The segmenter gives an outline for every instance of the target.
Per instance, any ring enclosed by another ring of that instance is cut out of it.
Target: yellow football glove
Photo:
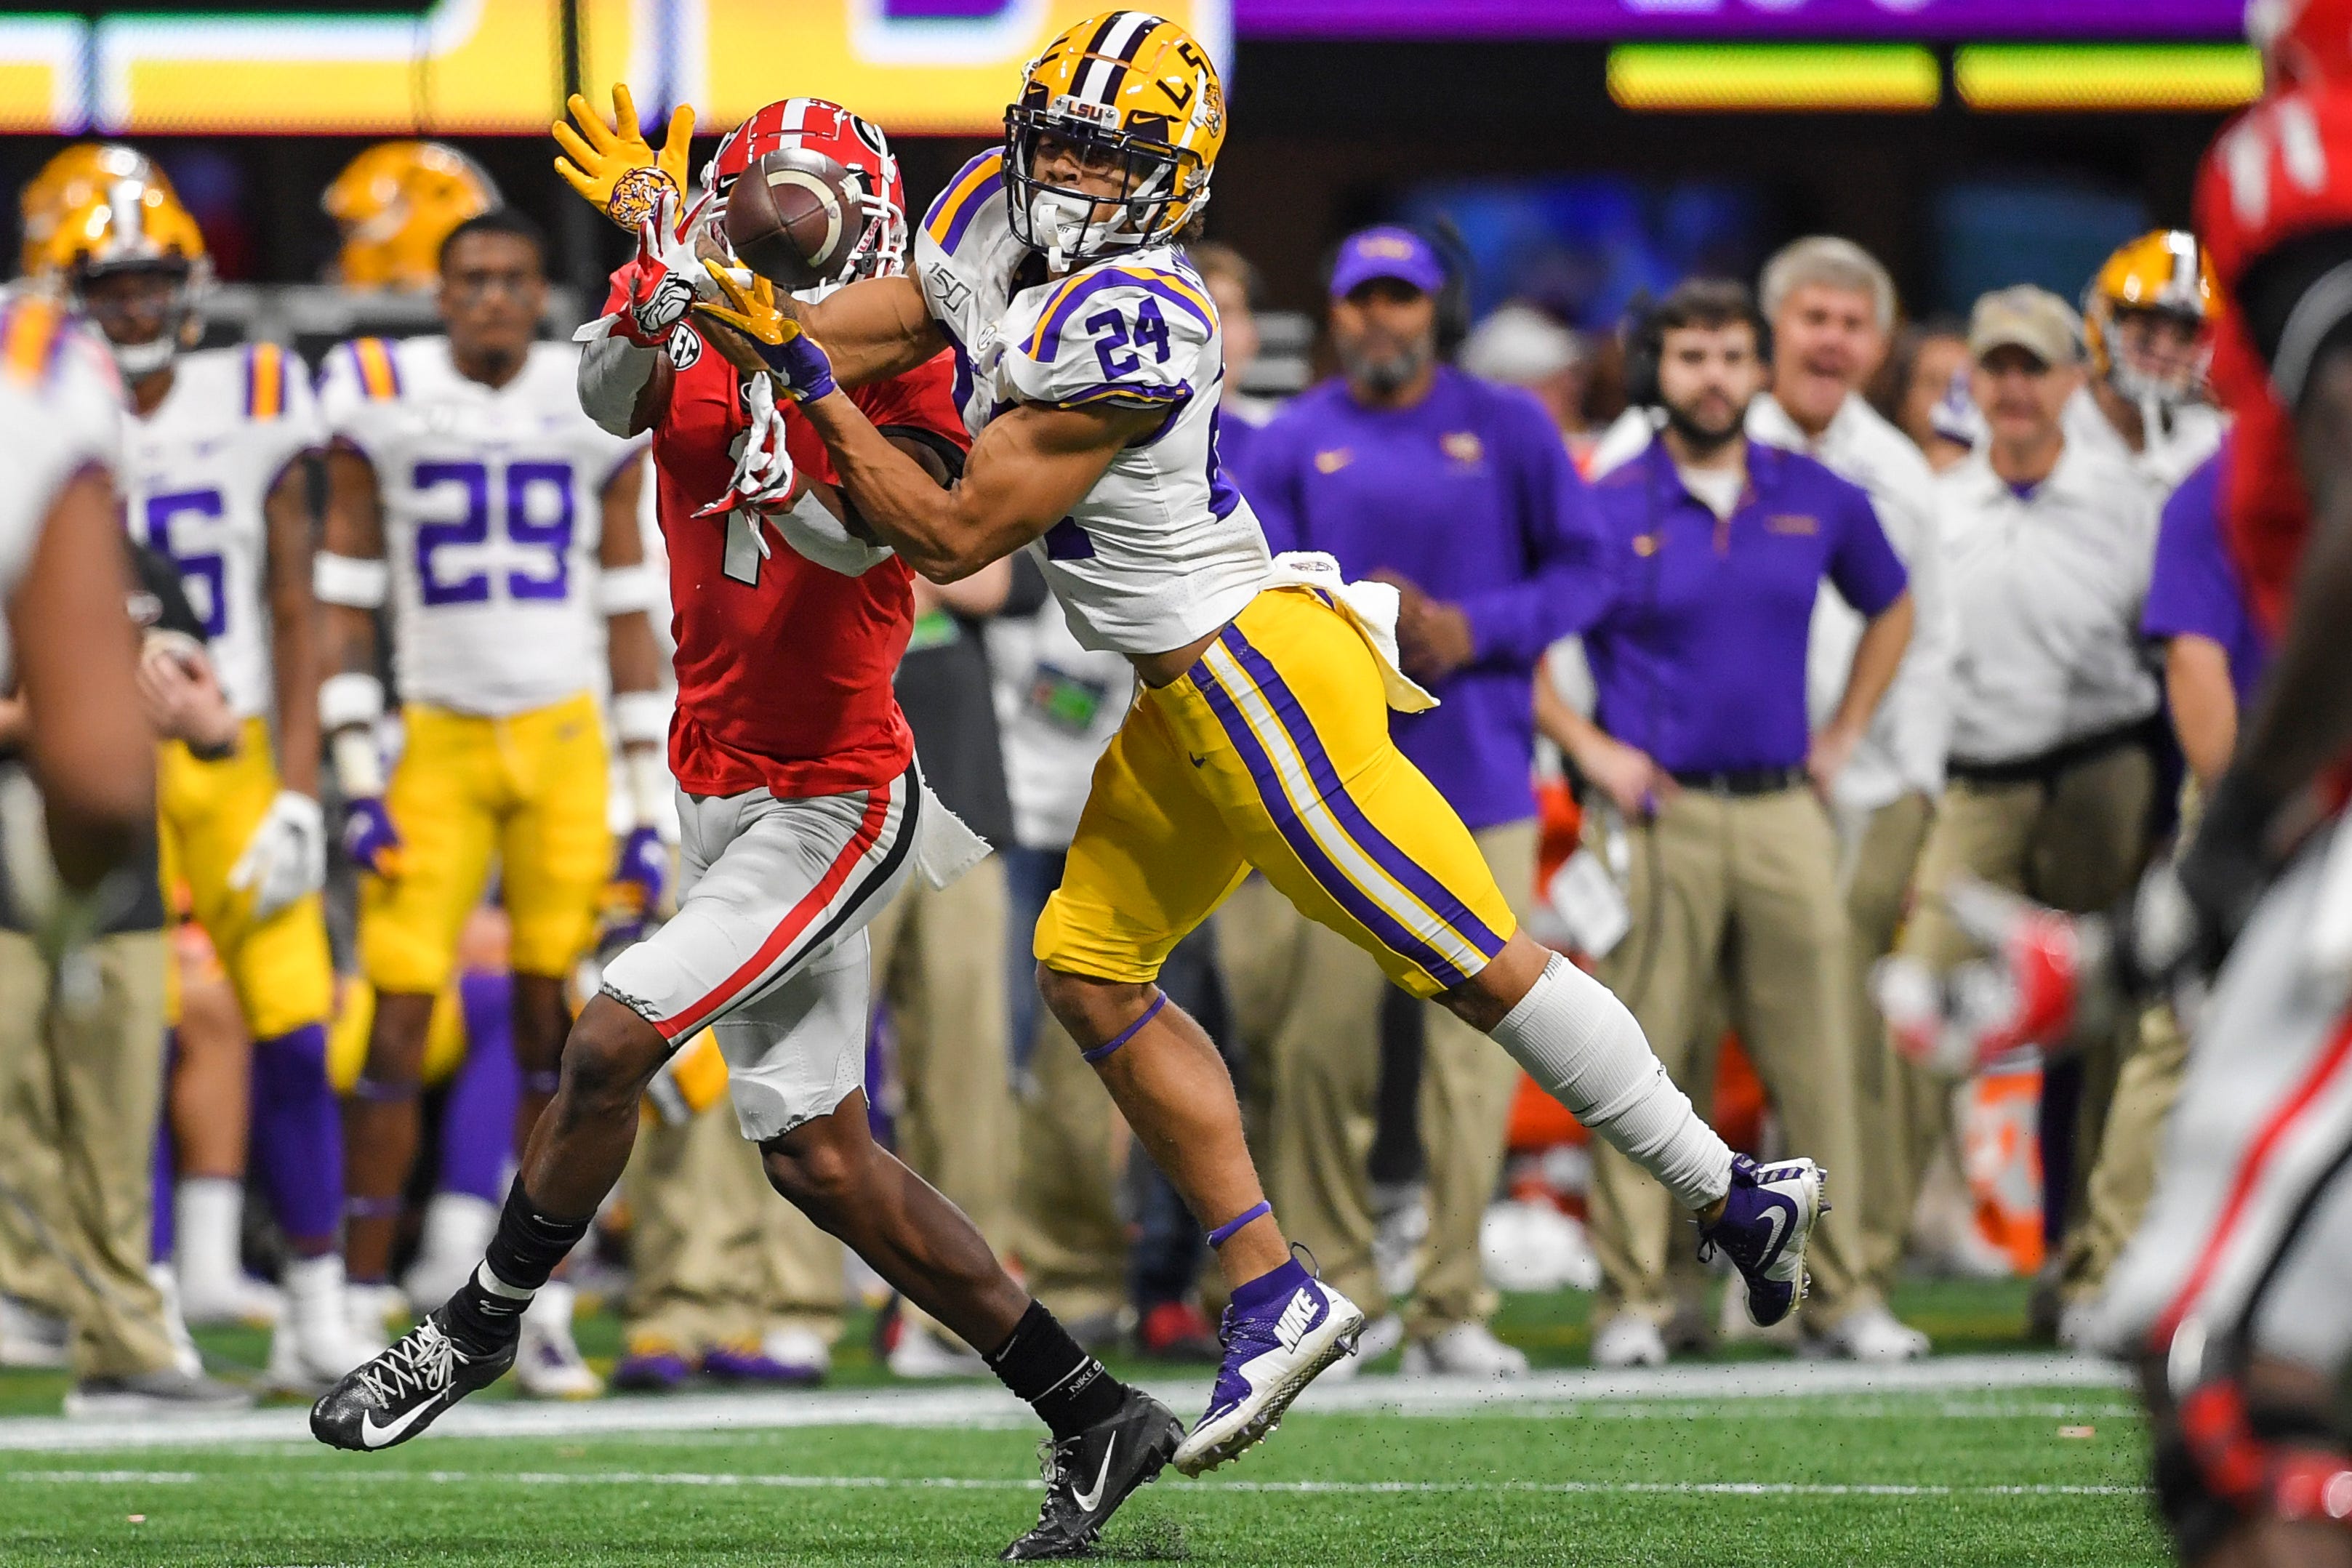
[[[656,210],[665,186],[683,210],[688,178],[687,166],[696,118],[691,105],[680,105],[672,113],[662,149],[656,153],[644,137],[629,88],[617,82],[612,89],[614,126],[609,128],[582,95],[572,94],[566,109],[579,128],[560,120],[551,125],[552,135],[566,154],[554,160],[554,170],[582,195],[620,226],[633,233]]]
[[[726,324],[765,345],[781,346],[799,331],[798,325],[778,305],[772,282],[763,277],[751,273],[748,288],[732,270],[713,258],[705,257],[702,264],[728,303],[724,306],[698,298],[694,308],[700,313]]]
[[[703,265],[728,304],[698,299],[692,309],[735,330],[739,343],[728,344],[725,333],[714,340],[729,361],[748,371],[756,368],[737,358],[736,347],[747,350],[776,382],[777,389],[799,402],[822,398],[838,389],[829,360],[821,346],[779,302],[773,284],[766,278],[753,274],[748,287],[730,270],[706,257]]]

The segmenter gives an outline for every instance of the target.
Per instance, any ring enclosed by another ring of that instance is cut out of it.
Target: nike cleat
[[[320,1442],[351,1451],[375,1451],[403,1443],[421,1432],[458,1399],[498,1380],[515,1362],[516,1345],[512,1341],[489,1354],[467,1354],[446,1331],[443,1308],[435,1310],[393,1346],[342,1378],[311,1407],[310,1428]]]
[[[1045,1496],[1037,1524],[1002,1552],[1001,1561],[1032,1561],[1089,1556],[1103,1526],[1134,1490],[1154,1479],[1176,1451],[1184,1435],[1181,1422],[1168,1407],[1139,1389],[1129,1389],[1118,1409],[1108,1418],[1068,1438],[1041,1444]]]
[[[1737,1267],[1747,1287],[1748,1317],[1759,1327],[1769,1327],[1786,1319],[1804,1297],[1810,1285],[1803,1257],[1813,1225],[1829,1206],[1822,1201],[1824,1173],[1809,1159],[1797,1158],[1760,1166],[1747,1155],[1734,1155],[1732,1181],[1722,1214],[1712,1225],[1703,1228],[1699,1254],[1706,1261],[1719,1249]]]
[[[1300,1283],[1272,1301],[1244,1311],[1238,1300],[1227,1308],[1219,1330],[1225,1354],[1207,1411],[1175,1454],[1174,1464],[1181,1473],[1193,1478],[1237,1457],[1269,1434],[1296,1398],[1316,1376],[1354,1350],[1366,1318],[1354,1302],[1293,1265]]]

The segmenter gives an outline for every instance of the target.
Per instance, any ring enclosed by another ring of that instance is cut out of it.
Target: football
[[[768,152],[746,169],[727,192],[724,232],[740,262],[782,289],[793,292],[838,280],[866,226],[852,174],[835,159],[805,149],[785,149]]]

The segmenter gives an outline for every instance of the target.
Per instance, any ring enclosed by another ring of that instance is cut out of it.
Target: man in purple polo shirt
[[[2216,783],[2234,750],[2239,722],[2269,662],[2270,649],[2251,612],[2240,574],[2221,535],[2220,504],[2231,448],[2226,436],[2222,447],[2183,480],[2163,507],[2141,623],[2142,634],[2162,649],[2168,714],[2189,770],[2181,802],[2180,841],[2194,830],[2202,797]],[[2061,1340],[2071,1346],[2087,1343],[2095,1302],[2123,1247],[2139,1227],[2154,1182],[2161,1130],[2179,1091],[2186,1067],[2187,1040],[2169,1001],[2159,1001],[2142,1013],[2131,1052],[2121,1064],[2088,1189],[2085,1219],[2069,1237],[2062,1286]]]
[[[1729,973],[1735,1018],[1791,1145],[1822,1151],[1825,1169],[1858,1174],[1848,918],[1838,883],[1836,837],[1822,801],[1864,733],[1907,646],[1914,615],[1906,574],[1864,492],[1810,458],[1747,439],[1742,417],[1766,382],[1764,322],[1739,284],[1697,280],[1679,287],[1653,313],[1642,346],[1655,358],[1665,424],[1644,452],[1594,483],[1592,491],[1618,594],[1583,641],[1599,696],[1593,721],[1548,703],[1547,726],[1601,797],[1586,821],[1596,847],[1623,833],[1632,931],[1605,958],[1601,977],[1627,1002],[1678,1082],[1712,1075],[1711,1052],[1693,1038],[1704,990]],[[1662,1363],[1672,1219],[1665,1193],[1612,1151],[1595,1145],[1592,1232],[1605,1275],[1592,1354],[1603,1366]],[[1815,1233],[1806,1326],[1837,1354],[1877,1355],[1874,1340],[1853,1330],[1885,1316],[1862,1275],[1857,1203],[1836,1203]],[[1836,713],[1817,735],[1808,726],[1806,673],[1810,620],[1823,579],[1866,620]]]
[[[1478,381],[1440,361],[1435,320],[1445,269],[1428,244],[1409,230],[1381,225],[1352,235],[1340,248],[1330,280],[1330,331],[1343,374],[1303,392],[1256,433],[1239,479],[1273,548],[1330,553],[1349,578],[1381,577],[1402,591],[1400,639],[1406,669],[1441,698],[1435,710],[1392,720],[1395,740],[1472,828],[1504,891],[1523,916],[1533,897],[1537,839],[1532,786],[1532,670],[1550,642],[1589,625],[1608,600],[1590,500],[1555,426],[1531,395]],[[1478,1226],[1498,1176],[1517,1066],[1443,1009],[1429,1009],[1420,1112],[1429,1171],[1430,1238],[1402,1322],[1381,1313],[1369,1173],[1383,979],[1363,954],[1277,901],[1247,891],[1221,920],[1237,1007],[1262,1071],[1261,1173],[1293,1236],[1312,1247],[1328,1278],[1375,1317],[1365,1349],[1406,1334],[1408,1371],[1502,1376],[1523,1375],[1527,1359],[1485,1328],[1496,1301],[1481,1277]]]

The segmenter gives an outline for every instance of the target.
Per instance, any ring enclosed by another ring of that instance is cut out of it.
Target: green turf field
[[[1112,1559],[1240,1564],[1528,1563],[1705,1565],[1709,1568],[2160,1564],[2168,1559],[2147,1519],[2141,1431],[2126,1396],[2109,1387],[1853,1387],[1834,1396],[1769,1393],[1778,1368],[1748,1363],[1666,1374],[1654,1385],[1465,1408],[1423,1400],[1413,1385],[1366,1378],[1332,1396],[1340,1413],[1314,1414],[1314,1395],[1265,1448],[1198,1483],[1169,1476],[1134,1499],[1104,1542]],[[950,1389],[939,1425],[716,1428],[692,1418],[717,1405],[611,1400],[589,1406],[486,1407],[468,1419],[537,1424],[490,1436],[435,1435],[382,1456],[337,1455],[299,1437],[292,1411],[246,1418],[241,1430],[176,1447],[161,1430],[58,1438],[59,1427],[0,1421],[0,1563],[182,1564],[927,1564],[987,1561],[1034,1515],[1034,1429],[982,1389]],[[1507,1319],[1513,1336],[1562,1365],[1578,1331],[1574,1307],[1522,1299]],[[870,1375],[851,1364],[841,1398],[887,1420],[930,1419],[900,1391],[857,1394]],[[683,1430],[614,1429],[666,1416],[690,1417]],[[2014,1296],[1983,1295],[1987,1328]],[[1392,1392],[1409,1409],[1361,1409]],[[1971,1320],[1962,1293],[1947,1334]],[[0,1378],[0,1392],[29,1393],[23,1378]]]

